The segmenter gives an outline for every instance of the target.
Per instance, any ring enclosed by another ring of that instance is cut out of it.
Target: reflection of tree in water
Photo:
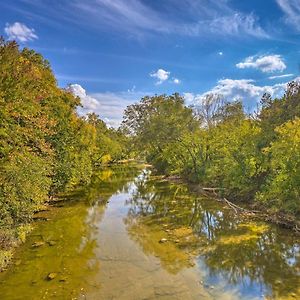
[[[97,202],[106,203],[112,195],[121,192],[125,193],[129,190],[131,183],[137,175],[141,172],[140,167],[134,164],[126,164],[122,165],[117,165],[109,167],[102,167],[95,171],[90,184],[81,188],[79,188],[72,193],[68,195],[67,200],[69,204],[71,199],[76,202],[76,201],[84,199],[88,206],[92,205]]]
[[[100,268],[99,262],[95,257],[95,250],[97,246],[97,239],[99,235],[98,226],[105,210],[105,204],[112,195],[118,192],[125,192],[140,171],[136,166],[118,166],[113,168],[104,168],[96,172],[91,184],[73,193],[65,194],[57,204],[64,207],[45,213],[46,218],[50,218],[48,222],[41,222],[38,227],[27,239],[27,246],[21,254],[20,260],[23,261],[16,268],[17,272],[2,273],[0,282],[5,284],[1,285],[1,299],[15,299],[15,287],[18,286],[18,295],[28,299],[43,299],[43,297],[57,299],[77,299],[82,287],[86,290],[100,288],[94,278]],[[56,274],[56,278],[50,281],[44,280],[49,273]],[[34,248],[30,245],[40,242],[42,246]]]
[[[233,215],[231,211],[221,206],[211,199],[201,198],[189,192],[188,187],[183,184],[169,183],[159,178],[149,178],[146,173],[135,181],[136,189],[126,203],[129,207],[128,216],[126,220],[130,233],[139,238],[139,243],[144,244],[149,248],[149,239],[155,239],[156,244],[152,245],[152,252],[158,256],[162,254],[163,244],[156,251],[153,247],[157,248],[157,232],[161,232],[160,236],[165,236],[164,231],[176,232],[180,228],[193,228],[194,238],[185,236],[180,242],[174,243],[174,237],[168,233],[170,244],[182,252],[187,250],[190,255],[199,255],[205,262],[211,275],[221,275],[231,284],[245,284],[254,283],[264,285],[272,291],[272,297],[285,297],[294,296],[293,293],[299,293],[300,279],[300,245],[291,234],[285,235],[284,231],[272,226],[257,222],[246,221]],[[140,221],[140,231],[133,225]],[[145,241],[145,230],[150,234]]]

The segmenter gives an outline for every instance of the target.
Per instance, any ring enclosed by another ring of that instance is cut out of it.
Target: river
[[[215,200],[199,196],[186,184],[167,181],[158,176],[153,175],[150,170],[134,165],[123,165],[100,170],[96,173],[90,186],[72,193],[66,194],[48,211],[37,215],[33,230],[23,245],[17,249],[12,266],[6,271],[0,274],[0,300],[29,299],[138,299],[219,299],[223,300],[248,299],[300,299],[300,240],[290,232],[273,225],[243,219],[237,216],[227,207]]]

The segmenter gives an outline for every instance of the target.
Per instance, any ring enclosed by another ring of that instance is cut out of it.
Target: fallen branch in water
[[[209,191],[213,192],[214,195],[216,200],[220,202],[224,202],[236,212],[234,213],[238,213],[243,212],[248,214],[251,213],[260,213],[260,211],[250,210],[244,208],[237,205],[230,201],[225,198],[219,198],[219,196],[216,191],[221,190],[226,190],[223,188],[205,188],[205,187],[201,189],[204,191]]]
[[[213,195],[215,200],[226,203],[236,214],[243,214],[246,216],[254,216],[264,220],[264,221],[268,221],[289,229],[291,229],[297,233],[300,234],[300,224],[295,219],[290,216],[282,214],[273,214],[265,213],[259,210],[252,210],[246,209],[237,205],[230,201],[225,198],[220,198],[219,194],[216,192],[222,190],[226,190],[223,188],[209,188],[203,187],[205,188],[201,188],[201,192],[207,196],[211,196],[211,192]]]

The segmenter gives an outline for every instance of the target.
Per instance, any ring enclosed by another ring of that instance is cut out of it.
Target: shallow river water
[[[300,299],[300,243],[298,238],[289,232],[272,225],[239,218],[227,207],[211,199],[199,196],[184,184],[165,181],[158,177],[152,176],[150,170],[132,165],[103,169],[96,174],[91,185],[83,190],[65,196],[49,211],[40,214],[34,224],[34,229],[25,243],[16,252],[13,264],[8,270],[0,274],[0,300],[29,299],[165,299]]]

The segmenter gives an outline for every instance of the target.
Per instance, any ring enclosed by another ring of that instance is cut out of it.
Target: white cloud
[[[291,24],[298,30],[300,30],[300,1],[298,0],[276,0],[277,3],[284,13],[285,15],[285,22]]]
[[[250,98],[257,98],[262,97],[263,93],[267,92],[273,95],[277,92],[282,89],[283,85],[282,84],[278,84],[271,86],[260,86],[256,85],[254,80],[250,79],[243,79],[239,80],[229,79],[223,79],[218,81],[218,84],[209,92],[222,95],[227,98],[228,97],[233,97],[233,100],[237,99],[241,99],[246,96]]]
[[[165,81],[168,80],[170,74],[171,73],[162,69],[159,69],[155,72],[149,73],[150,77],[156,78],[158,81],[157,80],[156,84],[161,84]]]
[[[78,96],[81,100],[83,107],[78,109],[78,114],[83,115],[93,112],[99,115],[101,119],[105,121],[108,125],[117,128],[121,123],[124,111],[127,106],[136,102],[140,100],[143,96],[147,95],[151,95],[151,93],[145,93],[133,91],[125,92],[109,92],[99,93],[87,94],[84,88],[78,84],[72,84],[67,88],[76,96]]]
[[[230,79],[223,79],[218,81],[217,85],[210,90],[206,92],[201,94],[185,93],[184,96],[188,105],[193,104],[201,102],[204,97],[210,94],[214,94],[219,95],[228,101],[242,100],[246,108],[254,109],[264,93],[270,93],[274,97],[282,95],[288,83],[283,83],[267,86],[262,86],[256,85],[254,80],[250,79],[242,79],[238,80]]]
[[[184,93],[183,94],[184,98],[186,103],[188,106],[194,104],[196,97],[197,99],[199,95],[196,95],[192,93],[188,92]]]
[[[278,75],[267,77],[272,80],[274,79],[285,78],[294,76],[294,74],[284,74],[282,75]]]
[[[155,72],[153,72],[149,74],[149,76],[157,79],[156,85],[162,84],[163,82],[167,81],[170,77],[171,72],[167,71],[163,69],[159,69]],[[173,83],[177,85],[181,83],[181,80],[177,78],[173,77],[172,79],[167,82]]]
[[[108,125],[115,127],[118,127],[121,123],[123,116],[124,111],[127,106],[139,101],[143,97],[147,95],[153,95],[150,93],[139,92],[135,91],[136,92],[111,92],[97,93],[91,94],[91,97],[95,98],[101,105],[98,110],[95,111],[102,119],[107,120]]]
[[[100,103],[94,98],[88,95],[87,95],[86,91],[81,85],[77,84],[72,84],[68,86],[67,89],[69,91],[74,95],[80,98],[82,106],[83,107],[78,110],[86,113],[95,111],[101,108]]]
[[[38,37],[35,33],[35,31],[33,28],[29,28],[24,24],[17,22],[15,22],[15,23],[11,25],[8,23],[6,25],[4,29],[5,32],[10,40],[16,40],[21,42],[25,42],[30,41],[36,39],[38,39]]]
[[[236,64],[236,67],[243,69],[248,68],[252,68],[260,70],[265,73],[277,71],[282,71],[286,69],[286,66],[281,56],[282,55],[266,55],[264,56],[251,56],[247,58],[242,62]]]

